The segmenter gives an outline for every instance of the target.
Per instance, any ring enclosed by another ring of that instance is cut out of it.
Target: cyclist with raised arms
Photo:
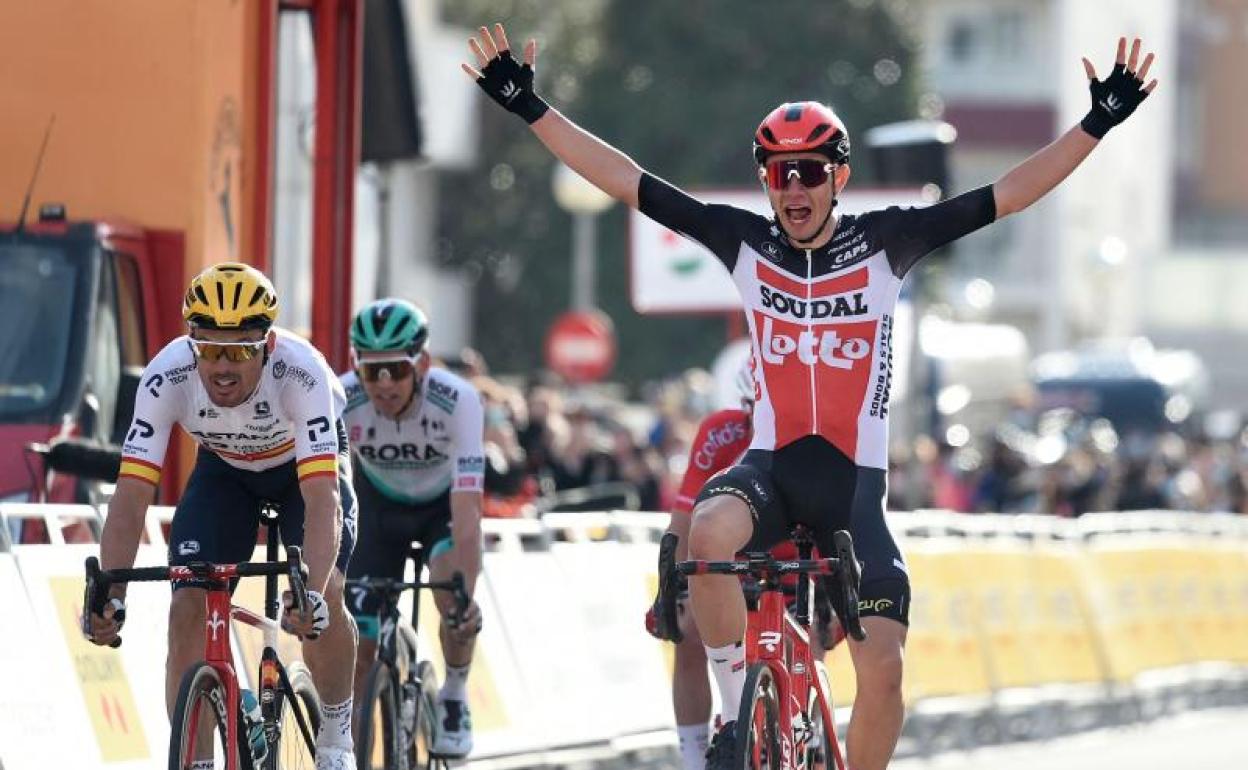
[[[809,101],[782,104],[765,117],[752,136],[756,172],[774,210],[771,219],[730,206],[705,204],[639,167],[632,159],[576,125],[536,95],[533,85],[536,42],[527,42],[521,63],[513,55],[502,26],[484,28],[468,43],[477,67],[462,65],[492,100],[523,119],[554,156],[606,193],[711,250],[729,271],[743,301],[757,366],[753,440],[740,464],[713,479],[699,494],[690,531],[689,554],[693,559],[726,560],[744,548],[757,551],[786,536],[792,521],[811,525],[821,552],[832,553],[831,533],[848,528],[864,566],[860,595],[866,641],[849,643],[857,678],[857,694],[847,736],[848,764],[854,770],[883,770],[891,757],[903,723],[902,666],[910,590],[905,564],[883,520],[893,309],[905,274],[930,251],[1031,205],[1056,186],[1089,155],[1107,131],[1130,116],[1156,84],[1144,84],[1154,56],[1141,59],[1139,40],[1130,47],[1120,38],[1113,72],[1100,81],[1090,61],[1083,59],[1093,103],[1085,119],[992,184],[924,208],[890,208],[855,216],[836,214],[836,198],[850,178],[848,130],[829,106]],[[734,576],[705,574],[690,581],[692,609],[720,692],[725,720],[735,717],[744,687],[746,614],[741,590]],[[712,741],[707,768],[728,767],[735,750],[735,723],[729,720]]]
[[[343,602],[344,575],[355,539],[355,510],[341,414],[346,404],[343,391],[324,357],[307,341],[274,325],[279,301],[267,276],[242,263],[222,263],[207,268],[193,279],[182,302],[188,333],[173,340],[146,366],[137,392],[132,425],[123,445],[122,463],[101,538],[101,565],[105,570],[133,566],[147,508],[152,503],[174,425],[180,425],[199,445],[195,463],[171,523],[169,563],[176,566],[198,561],[233,563],[250,560],[256,544],[262,502],[278,505],[281,537],[285,545],[302,545],[308,569],[309,611],[300,616],[286,591],[282,626],[303,639],[303,653],[322,701],[322,723],[316,741],[318,770],[352,770],[356,767],[350,730],[352,681],[357,633]],[[173,709],[183,671],[204,656],[204,587],[190,581],[175,584],[170,606],[166,690],[167,708]],[[91,641],[104,646],[119,637],[126,586],[114,586],[105,615],[91,617]],[[193,770],[214,767],[210,758],[195,762]]]
[[[471,384],[441,367],[433,367],[427,350],[429,324],[424,312],[408,301],[389,298],[374,301],[359,311],[351,323],[350,338],[354,370],[340,377],[347,396],[345,419],[356,469],[355,485],[360,507],[359,543],[348,574],[350,578],[383,577],[402,579],[409,546],[421,542],[433,581],[447,581],[456,570],[462,573],[471,596],[480,567],[484,464],[484,412],[479,394]],[[434,597],[442,620],[439,632],[447,673],[437,700],[439,729],[435,733],[434,753],[447,758],[465,758],[473,746],[466,685],[482,614],[474,600],[460,619],[455,617],[454,597],[439,591]],[[361,632],[356,674],[357,695],[376,656],[378,629],[376,598],[352,587],[349,604]]]

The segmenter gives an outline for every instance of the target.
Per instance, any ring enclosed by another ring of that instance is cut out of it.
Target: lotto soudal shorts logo
[[[200,543],[195,540],[188,540],[177,543],[177,552],[179,556],[185,556],[197,554],[200,552]]]

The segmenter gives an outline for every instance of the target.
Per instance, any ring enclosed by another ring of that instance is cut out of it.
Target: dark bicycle
[[[275,511],[265,507],[261,517],[267,528],[266,561],[225,564],[194,562],[187,565],[101,570],[97,557],[87,558],[84,606],[97,615],[104,611],[111,585],[124,583],[193,580],[206,582],[205,659],[190,666],[183,675],[171,723],[168,767],[172,770],[189,770],[199,759],[222,758],[226,770],[290,770],[315,767],[315,738],[320,722],[320,700],[307,667],[299,661],[284,666],[276,653],[279,628],[278,576],[287,576],[299,612],[307,607],[306,575],[299,547],[286,547],[287,559],[277,560],[278,536]],[[231,646],[231,618],[261,630],[264,638],[256,694],[260,707],[265,745],[259,761],[254,761],[248,735],[252,726],[246,723],[240,703],[240,689]],[[265,576],[264,617],[231,603],[231,580],[252,576]],[[84,633],[89,631],[89,613],[83,612]]]
[[[436,707],[437,678],[430,661],[420,657],[417,634],[421,589],[450,591],[455,597],[457,618],[463,614],[471,602],[462,573],[456,572],[449,581],[424,582],[419,579],[423,568],[423,548],[414,544],[408,556],[414,562],[416,581],[408,582],[387,578],[348,579],[346,586],[378,596],[381,603],[378,613],[379,627],[377,659],[368,673],[359,713],[356,755],[359,770],[430,770],[447,767],[446,760],[434,754],[432,750],[437,728]],[[400,597],[407,590],[413,591],[410,624],[404,624],[399,608]]]

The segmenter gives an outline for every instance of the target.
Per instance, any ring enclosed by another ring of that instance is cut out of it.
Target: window
[[[109,438],[113,430],[121,378],[121,344],[116,303],[116,276],[114,271],[106,269],[101,271],[95,312],[92,320],[87,375],[87,394],[94,397],[95,403],[90,405],[94,408],[96,421],[89,436],[95,438]]]
[[[117,291],[117,307],[121,339],[121,359],[123,367],[144,367],[147,360],[145,338],[145,319],[138,265],[135,259],[127,254],[114,254],[114,263]]]

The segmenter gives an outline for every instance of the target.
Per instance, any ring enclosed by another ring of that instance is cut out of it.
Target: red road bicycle
[[[834,533],[835,557],[812,559],[813,540],[808,529],[798,524],[791,533],[798,552],[798,560],[778,560],[768,553],[745,553],[744,558],[732,561],[683,561],[676,568],[684,575],[727,574],[753,577],[757,582],[757,596],[747,595],[748,620],[746,642],[748,672],[740,710],[737,716],[735,768],[752,770],[846,770],[835,729],[828,676],[822,660],[815,660],[810,649],[812,574],[830,576],[827,587],[847,635],[859,641],[866,639],[858,617],[858,587],[862,570],[855,557],[850,533],[842,530]],[[786,610],[782,577],[797,575],[796,601],[792,612]]]
[[[267,561],[232,564],[192,563],[188,565],[102,570],[96,557],[87,558],[84,607],[101,615],[107,602],[110,585],[122,583],[191,580],[206,582],[205,659],[190,666],[182,678],[170,725],[169,770],[189,770],[197,760],[214,759],[224,762],[224,770],[296,770],[315,766],[315,738],[320,722],[320,701],[307,668],[301,661],[284,666],[277,654],[278,622],[278,576],[287,576],[297,609],[302,611],[307,605],[305,574],[299,547],[286,547],[287,560],[277,561],[277,529],[273,518],[268,517]],[[264,634],[257,689],[267,750],[261,762],[254,762],[240,705],[240,688],[233,661],[230,618],[259,629]],[[263,617],[230,602],[230,584],[233,579],[252,576],[266,577],[265,606]],[[84,608],[84,632],[90,618]]]

